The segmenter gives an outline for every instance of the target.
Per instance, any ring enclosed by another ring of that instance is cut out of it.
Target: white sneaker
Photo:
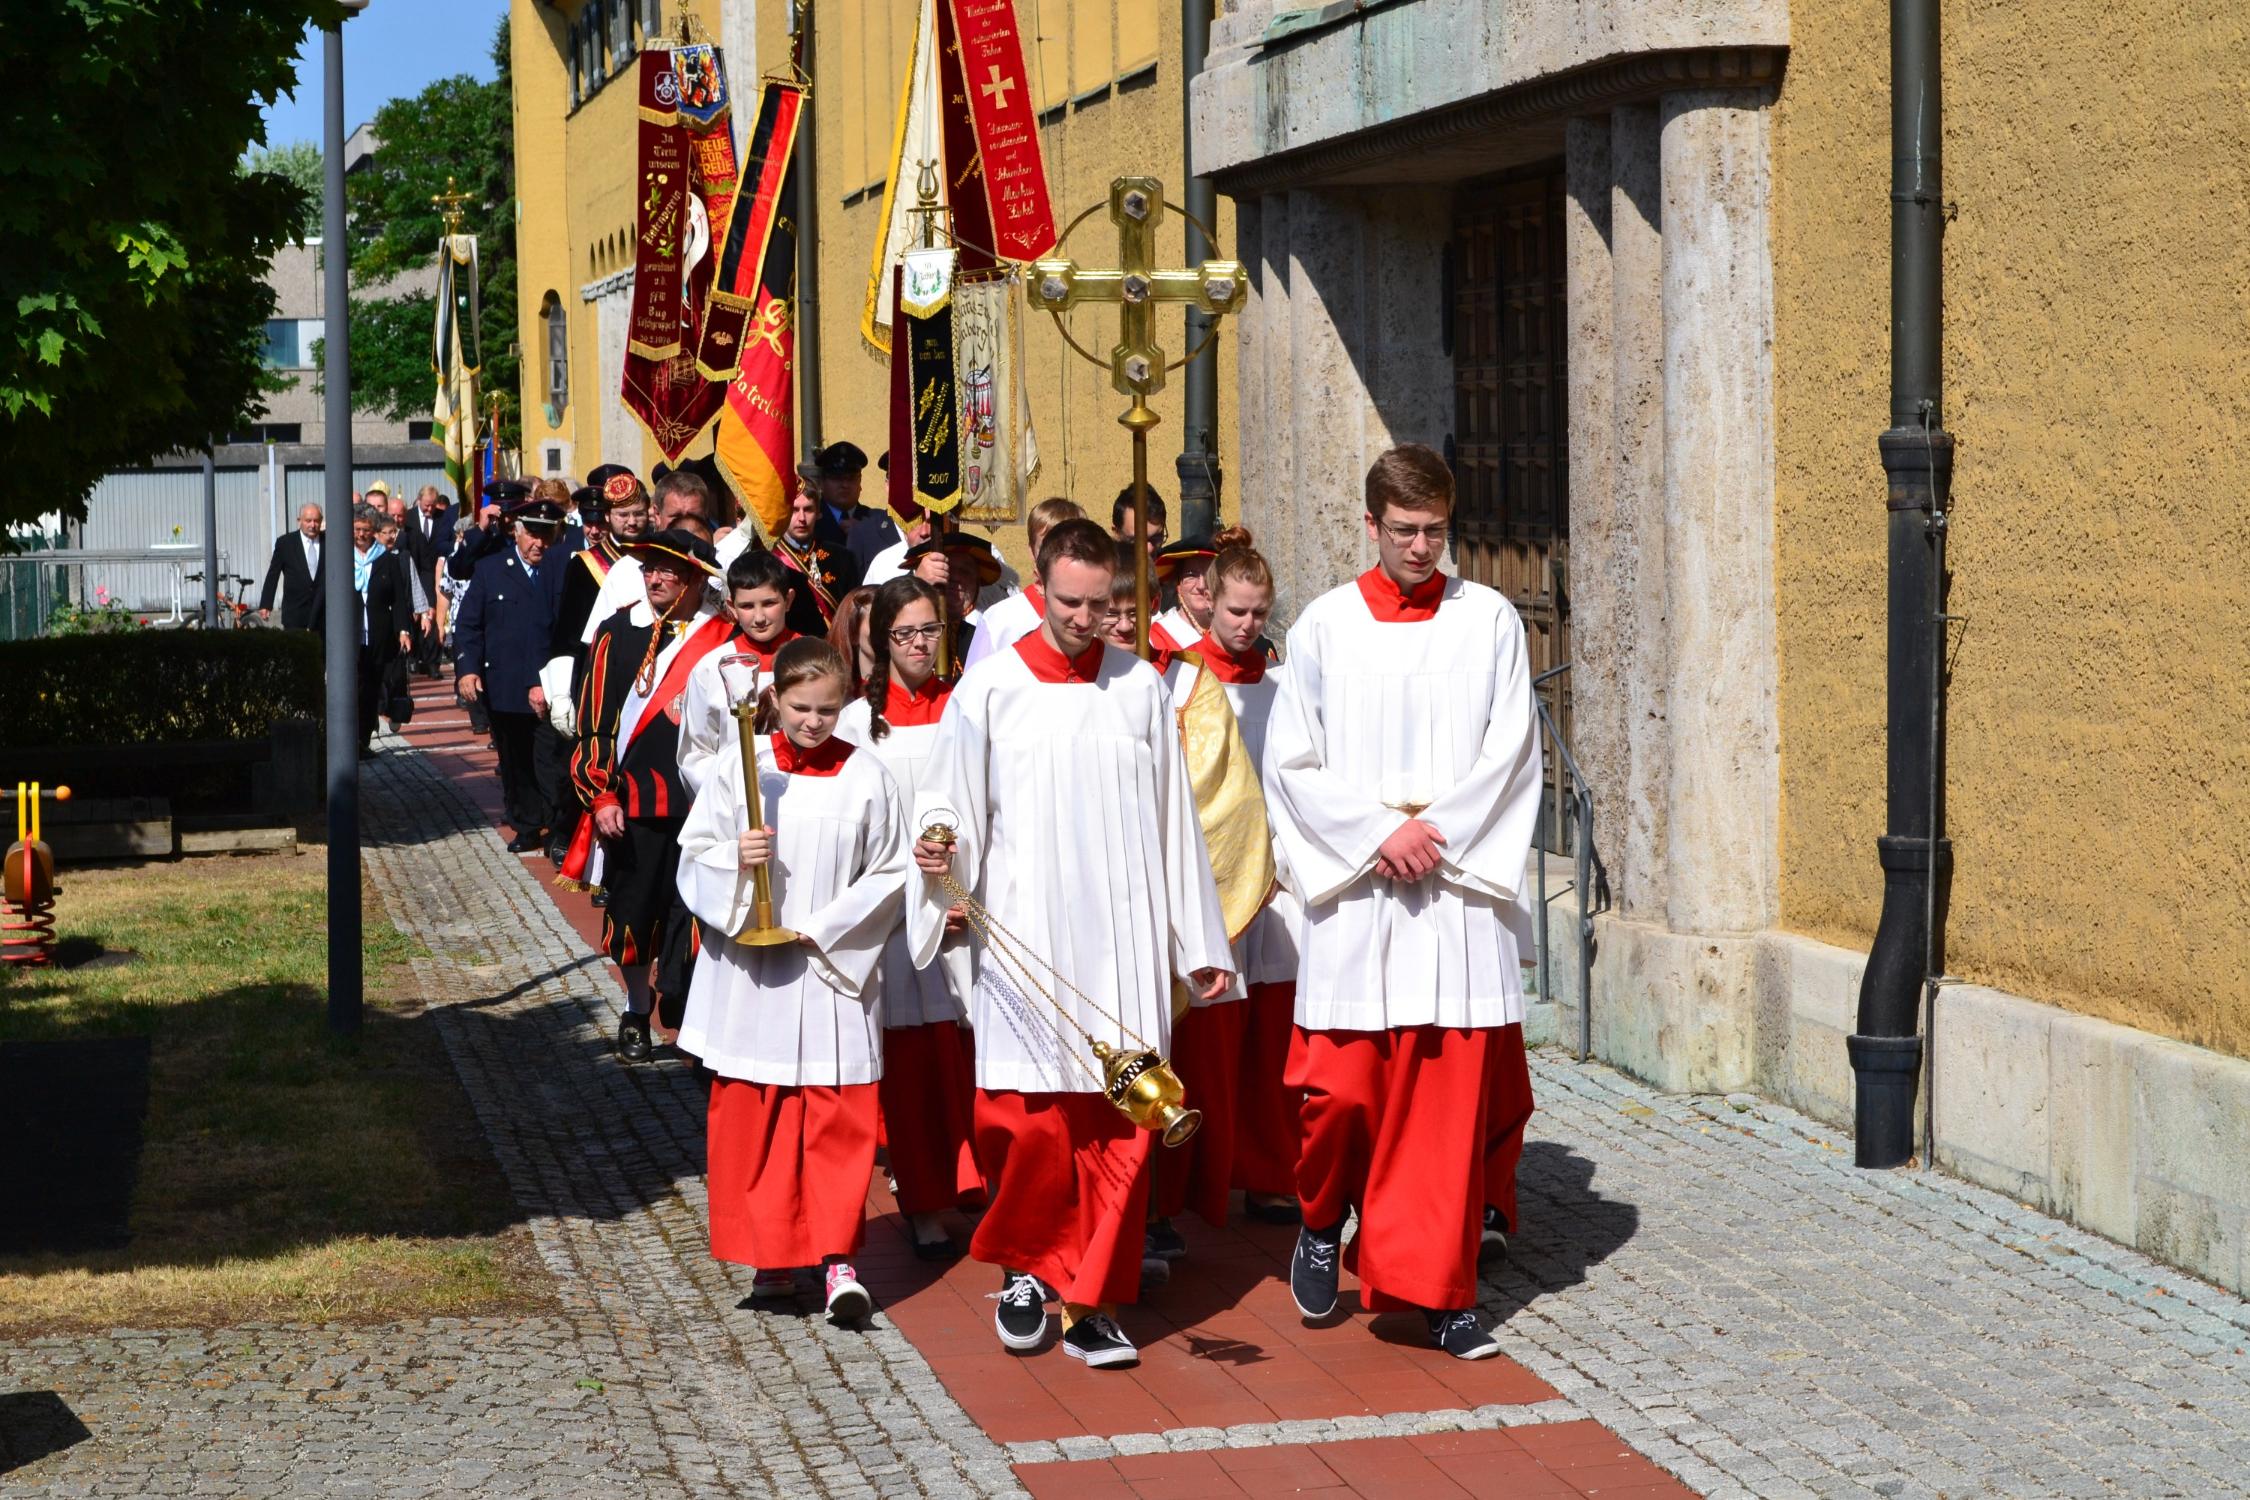
[[[855,1269],[847,1263],[837,1262],[826,1266],[826,1311],[832,1322],[840,1324],[856,1323],[866,1318],[872,1310],[872,1298],[857,1279]]]

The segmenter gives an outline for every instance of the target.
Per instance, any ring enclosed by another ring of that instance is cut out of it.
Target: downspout
[[[1201,355],[1185,366],[1183,448],[1175,463],[1181,499],[1180,537],[1209,536],[1217,530],[1221,475],[1217,447],[1217,368],[1216,319],[1191,304],[1186,311],[1186,350],[1211,342]],[[1185,228],[1185,266],[1196,266],[1211,256],[1213,248],[1195,221],[1216,230],[1216,193],[1209,179],[1195,174],[1191,86],[1204,68],[1208,50],[1213,0],[1181,0],[1182,47],[1181,56],[1182,162],[1187,178],[1183,203],[1188,221]]]
[[[1942,412],[1942,110],[1939,0],[1892,0],[1892,311],[1890,428],[1877,440],[1887,483],[1888,528],[1886,833],[1878,842],[1886,894],[1860,993],[1857,1033],[1846,1040],[1855,1079],[1856,1164],[1886,1169],[1907,1163],[1915,1152],[1915,1098],[1925,1054],[1916,1011],[1943,965],[1943,932],[1952,861],[1942,819],[1943,757],[1944,538],[1953,453]]]

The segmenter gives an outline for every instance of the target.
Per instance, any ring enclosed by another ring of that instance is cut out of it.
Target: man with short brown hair
[[[1369,1310],[1418,1308],[1434,1344],[1460,1359],[1485,1359],[1499,1350],[1474,1313],[1481,1235],[1515,1228],[1515,1172],[1532,1103],[1523,1045],[1520,958],[1532,952],[1520,891],[1537,817],[1542,769],[1522,622],[1503,595],[1439,572],[1452,521],[1453,479],[1440,454],[1408,444],[1378,457],[1365,479],[1365,524],[1378,566],[1310,603],[1289,633],[1285,664],[1266,732],[1264,776],[1280,876],[1305,907],[1289,1085],[1305,1090],[1298,1181],[1303,1223],[1291,1268],[1291,1293],[1307,1319],[1327,1317],[1336,1305],[1344,1222],[1356,1207],[1359,1227],[1350,1249]]]

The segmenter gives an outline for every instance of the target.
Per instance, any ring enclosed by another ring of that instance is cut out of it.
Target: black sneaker
[[[1146,1235],[1146,1253],[1170,1261],[1184,1259],[1188,1252],[1184,1239],[1168,1218],[1149,1222]]]
[[[1487,1205],[1484,1210],[1478,1259],[1481,1263],[1506,1256],[1509,1248],[1509,1224],[1495,1207]]]
[[[1047,1315],[1044,1304],[1051,1293],[1039,1279],[1027,1273],[1006,1270],[1002,1289],[997,1295],[998,1306],[995,1316],[996,1330],[1003,1345],[1011,1350],[1024,1351],[1035,1349],[1043,1342],[1047,1327]]]
[[[1289,1278],[1292,1297],[1301,1314],[1308,1319],[1323,1319],[1335,1311],[1339,1293],[1341,1223],[1326,1231],[1317,1231],[1308,1226],[1301,1227],[1292,1259]]]
[[[629,1064],[641,1064],[651,1060],[653,1052],[646,1016],[628,1011],[621,1020],[616,1041],[616,1051],[620,1060]]]
[[[1155,1234],[1151,1232],[1144,1236],[1144,1250],[1140,1265],[1140,1284],[1144,1291],[1168,1285],[1171,1273],[1170,1262],[1158,1251]]]
[[[1137,1349],[1114,1320],[1105,1314],[1092,1313],[1073,1324],[1062,1337],[1066,1354],[1096,1369],[1137,1365],[1139,1358]]]
[[[1272,1202],[1245,1201],[1245,1214],[1250,1220],[1268,1225],[1297,1225],[1303,1222],[1299,1205],[1295,1200],[1284,1200]]]
[[[1426,1323],[1432,1343],[1457,1359],[1474,1361],[1493,1357],[1500,1352],[1499,1345],[1485,1329],[1473,1310],[1448,1311],[1432,1311],[1425,1314]]]

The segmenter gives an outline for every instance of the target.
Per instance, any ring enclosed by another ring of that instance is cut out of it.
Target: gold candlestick
[[[751,695],[729,705],[737,722],[746,811],[753,827],[764,827],[764,803],[756,754],[756,657],[738,654],[722,659],[722,670],[728,662],[749,661],[753,667]],[[776,923],[769,860],[752,866],[752,911],[743,928],[732,935],[734,940],[750,947],[778,946],[796,942],[798,934]]]

